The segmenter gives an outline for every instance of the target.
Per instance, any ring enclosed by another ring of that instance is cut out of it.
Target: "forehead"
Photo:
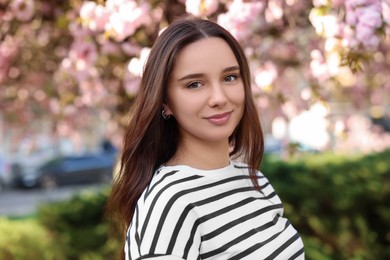
[[[172,73],[172,77],[178,77],[188,73],[204,73],[222,70],[231,66],[239,65],[237,60],[231,48],[222,38],[214,37],[205,38],[185,46],[179,53],[176,59]]]

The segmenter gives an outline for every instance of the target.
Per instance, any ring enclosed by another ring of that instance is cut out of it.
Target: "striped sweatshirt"
[[[287,219],[283,217],[283,207],[280,199],[265,176],[259,171],[257,177],[261,192],[255,189],[250,178],[247,165],[231,161],[228,167],[212,170],[201,170],[182,165],[176,166],[163,166],[157,170],[150,184],[139,199],[126,237],[125,250],[126,259],[192,260],[203,259],[215,260],[246,259],[250,260],[269,259],[304,259],[304,249],[302,239]]]

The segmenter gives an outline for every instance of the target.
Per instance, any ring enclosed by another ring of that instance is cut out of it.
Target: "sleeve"
[[[136,207],[134,215],[126,236],[125,251],[126,259],[146,259],[171,260],[198,259],[199,255],[200,241],[200,232],[196,220],[195,208],[190,203],[186,203],[183,192],[175,192],[175,190],[183,191],[180,189],[160,189],[155,191],[147,196],[141,196]]]
[[[274,204],[280,204],[282,203],[279,197],[271,184],[267,178],[262,172],[258,171],[257,173],[258,179],[258,183],[260,187],[260,191],[263,195],[265,197]]]

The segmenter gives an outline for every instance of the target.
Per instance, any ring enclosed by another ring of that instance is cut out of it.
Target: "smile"
[[[232,113],[232,111],[228,112],[220,114],[216,114],[206,118],[209,122],[215,125],[222,125],[226,123],[229,120]]]

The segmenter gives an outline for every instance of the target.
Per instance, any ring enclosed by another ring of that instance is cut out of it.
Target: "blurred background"
[[[285,213],[304,238],[307,259],[390,259],[390,2],[386,0],[221,0],[99,0],[93,1],[71,0],[0,0],[0,259],[114,259],[121,249],[122,237],[109,236],[109,224],[102,214],[120,151],[123,132],[129,117],[129,109],[137,93],[144,62],[157,35],[178,16],[189,14],[215,21],[230,31],[241,44],[248,58],[252,73],[252,88],[266,137],[266,155],[261,169],[271,181],[285,204]]]

